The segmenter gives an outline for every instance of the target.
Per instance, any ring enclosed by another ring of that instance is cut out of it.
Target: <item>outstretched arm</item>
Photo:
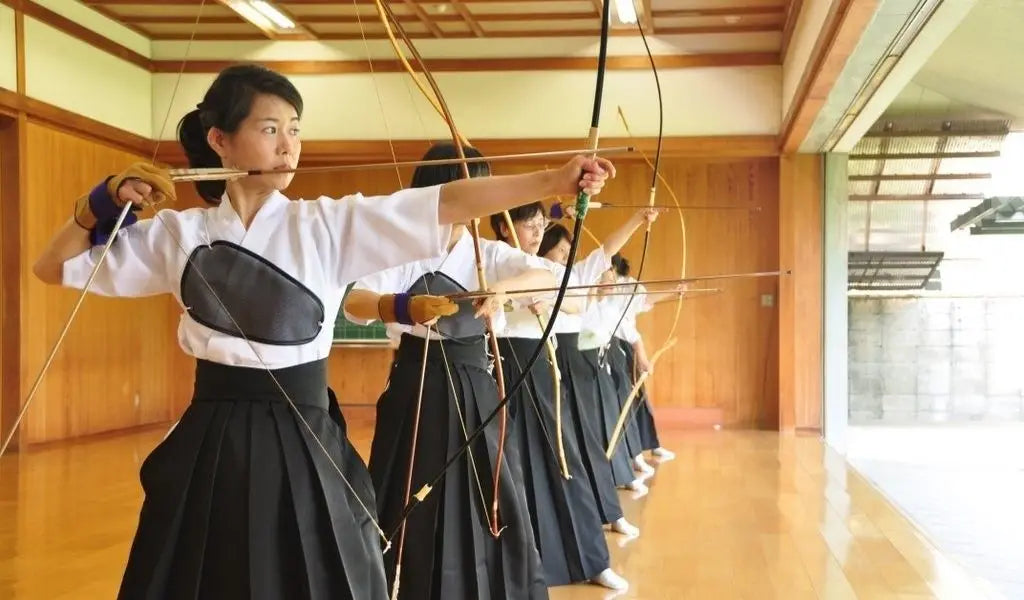
[[[573,195],[582,190],[593,196],[599,194],[609,176],[614,177],[615,169],[611,162],[603,158],[589,158],[577,156],[558,170],[542,170],[523,174],[462,179],[444,184],[440,189],[438,221],[441,225],[464,222],[476,218],[480,218],[554,195]]]
[[[602,247],[606,255],[609,259],[620,251],[641,224],[652,223],[657,219],[658,211],[644,208],[633,214],[631,218],[610,234],[603,240]]]
[[[380,294],[364,289],[352,289],[346,297],[344,305],[345,312],[352,317],[368,322],[380,320],[385,323],[424,324],[431,324],[441,317],[453,314],[458,311],[458,306],[445,297],[425,295],[393,294]]]

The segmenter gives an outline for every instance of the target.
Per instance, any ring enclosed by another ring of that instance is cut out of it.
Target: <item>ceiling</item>
[[[484,38],[596,36],[600,29],[600,0],[469,0],[442,2],[422,0],[392,0],[389,4],[403,27],[414,38]],[[201,13],[199,0],[82,0],[85,4],[154,40],[189,39],[195,30],[196,40],[238,40],[285,39],[296,37],[263,30],[247,21],[225,4],[231,0],[206,0]],[[646,31],[661,35],[733,34],[738,36],[768,32],[783,32],[790,0],[635,0]],[[362,39],[364,33],[370,39],[385,37],[385,31],[377,18],[373,0],[284,0],[272,4],[296,23],[302,37],[325,40]],[[613,10],[613,35],[637,35],[635,26],[616,23]]]
[[[886,112],[887,117],[902,116],[944,116],[951,118],[1002,116],[1011,118],[1011,130],[1024,129],[1024,80],[1021,59],[1024,54],[1024,38],[1020,31],[1020,24],[1024,22],[1024,0],[980,0],[964,20],[929,59]]]

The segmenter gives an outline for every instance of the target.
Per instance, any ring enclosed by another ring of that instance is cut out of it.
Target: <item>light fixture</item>
[[[257,10],[251,5],[245,2],[233,2],[230,7],[241,16],[248,21],[262,30],[273,29],[274,25],[268,18]]]
[[[298,24],[283,10],[267,0],[217,0],[222,4],[227,6],[248,22],[258,28],[270,39],[287,39],[291,40],[300,39],[316,39],[306,28]]]
[[[264,0],[251,0],[252,7],[272,22],[278,27],[282,29],[295,29],[295,23],[281,12],[275,7]]]
[[[634,5],[633,0],[615,0],[615,4],[616,16],[620,23],[627,24],[636,24],[638,19],[637,12]]]

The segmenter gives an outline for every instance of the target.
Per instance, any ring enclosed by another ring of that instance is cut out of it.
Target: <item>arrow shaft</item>
[[[248,176],[289,173],[308,173],[382,169],[389,169],[399,167],[413,167],[435,165],[469,164],[481,162],[489,163],[516,160],[578,155],[588,153],[613,154],[628,153],[634,151],[632,146],[618,146],[598,149],[575,149],[499,155],[488,157],[476,157],[422,161],[423,160],[322,166],[312,167],[299,167],[291,169],[267,170],[245,170],[217,168],[213,169],[202,169],[182,168],[169,170],[172,181],[181,182],[233,179]]]

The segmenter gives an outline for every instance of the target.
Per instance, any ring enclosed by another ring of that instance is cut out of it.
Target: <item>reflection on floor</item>
[[[770,432],[707,432],[663,431],[662,442],[677,452],[677,459],[660,465],[646,497],[636,500],[622,496],[628,518],[641,528],[641,537],[631,540],[607,533],[614,568],[632,582],[629,591],[618,596],[589,584],[552,588],[552,600],[622,598],[653,600],[788,599],[989,598],[998,596],[934,546],[842,459],[813,437],[780,436]],[[4,458],[0,466],[0,597],[7,599],[107,599],[115,596],[142,500],[137,476],[140,462],[167,431],[161,428],[52,446]],[[346,409],[353,440],[365,455],[372,432],[373,409]]]
[[[972,573],[985,579],[1009,599],[1024,599],[1024,439],[1024,424],[1006,425],[935,425],[908,427],[884,426],[850,428],[848,460],[906,514],[945,555],[958,561]]]

